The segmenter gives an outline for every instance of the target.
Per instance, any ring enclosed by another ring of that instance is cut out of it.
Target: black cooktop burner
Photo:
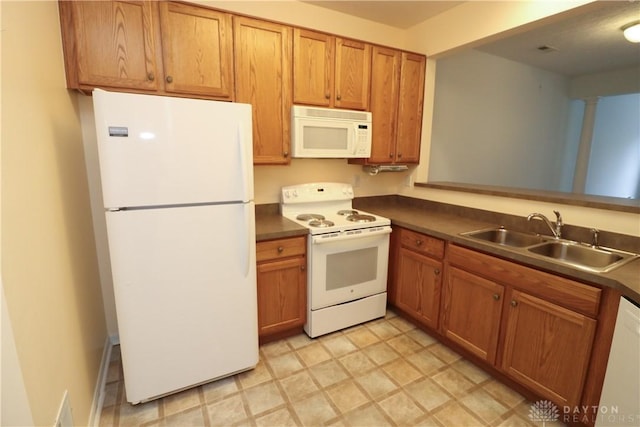
[[[324,220],[325,218],[323,215],[319,214],[301,214],[296,217],[297,220],[305,221],[314,220]]]
[[[314,219],[309,222],[308,225],[312,227],[323,228],[331,227],[334,226],[334,222],[328,220],[320,219]]]
[[[374,216],[370,215],[355,213],[357,214],[350,215],[346,218],[348,221],[360,223],[371,222],[375,221],[376,219]]]

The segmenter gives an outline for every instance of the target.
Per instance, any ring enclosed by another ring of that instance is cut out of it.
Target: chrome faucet
[[[563,224],[562,218],[560,212],[554,209],[554,213],[556,217],[556,222],[555,227],[548,218],[544,215],[540,213],[532,213],[527,216],[527,220],[530,221],[532,218],[537,217],[543,220],[550,229],[556,239],[561,239],[561,232]]]

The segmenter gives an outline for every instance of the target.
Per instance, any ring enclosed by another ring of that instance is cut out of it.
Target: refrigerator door
[[[173,205],[253,200],[253,186],[251,106],[246,104],[124,93],[116,93],[95,89],[93,96],[104,206],[108,208]]]
[[[252,203],[130,210],[106,213],[127,400],[136,403],[254,367],[258,361],[257,311],[254,207]]]

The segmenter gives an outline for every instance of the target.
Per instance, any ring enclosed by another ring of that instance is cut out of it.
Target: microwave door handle
[[[352,154],[355,155],[356,155],[357,150],[358,146],[358,124],[354,123],[353,126],[353,139]]]

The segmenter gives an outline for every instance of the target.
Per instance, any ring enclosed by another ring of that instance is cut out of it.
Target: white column
[[[579,147],[574,174],[573,187],[572,192],[582,194],[585,192],[586,181],[590,156],[594,125],[597,105],[599,97],[584,98],[585,105]]]

